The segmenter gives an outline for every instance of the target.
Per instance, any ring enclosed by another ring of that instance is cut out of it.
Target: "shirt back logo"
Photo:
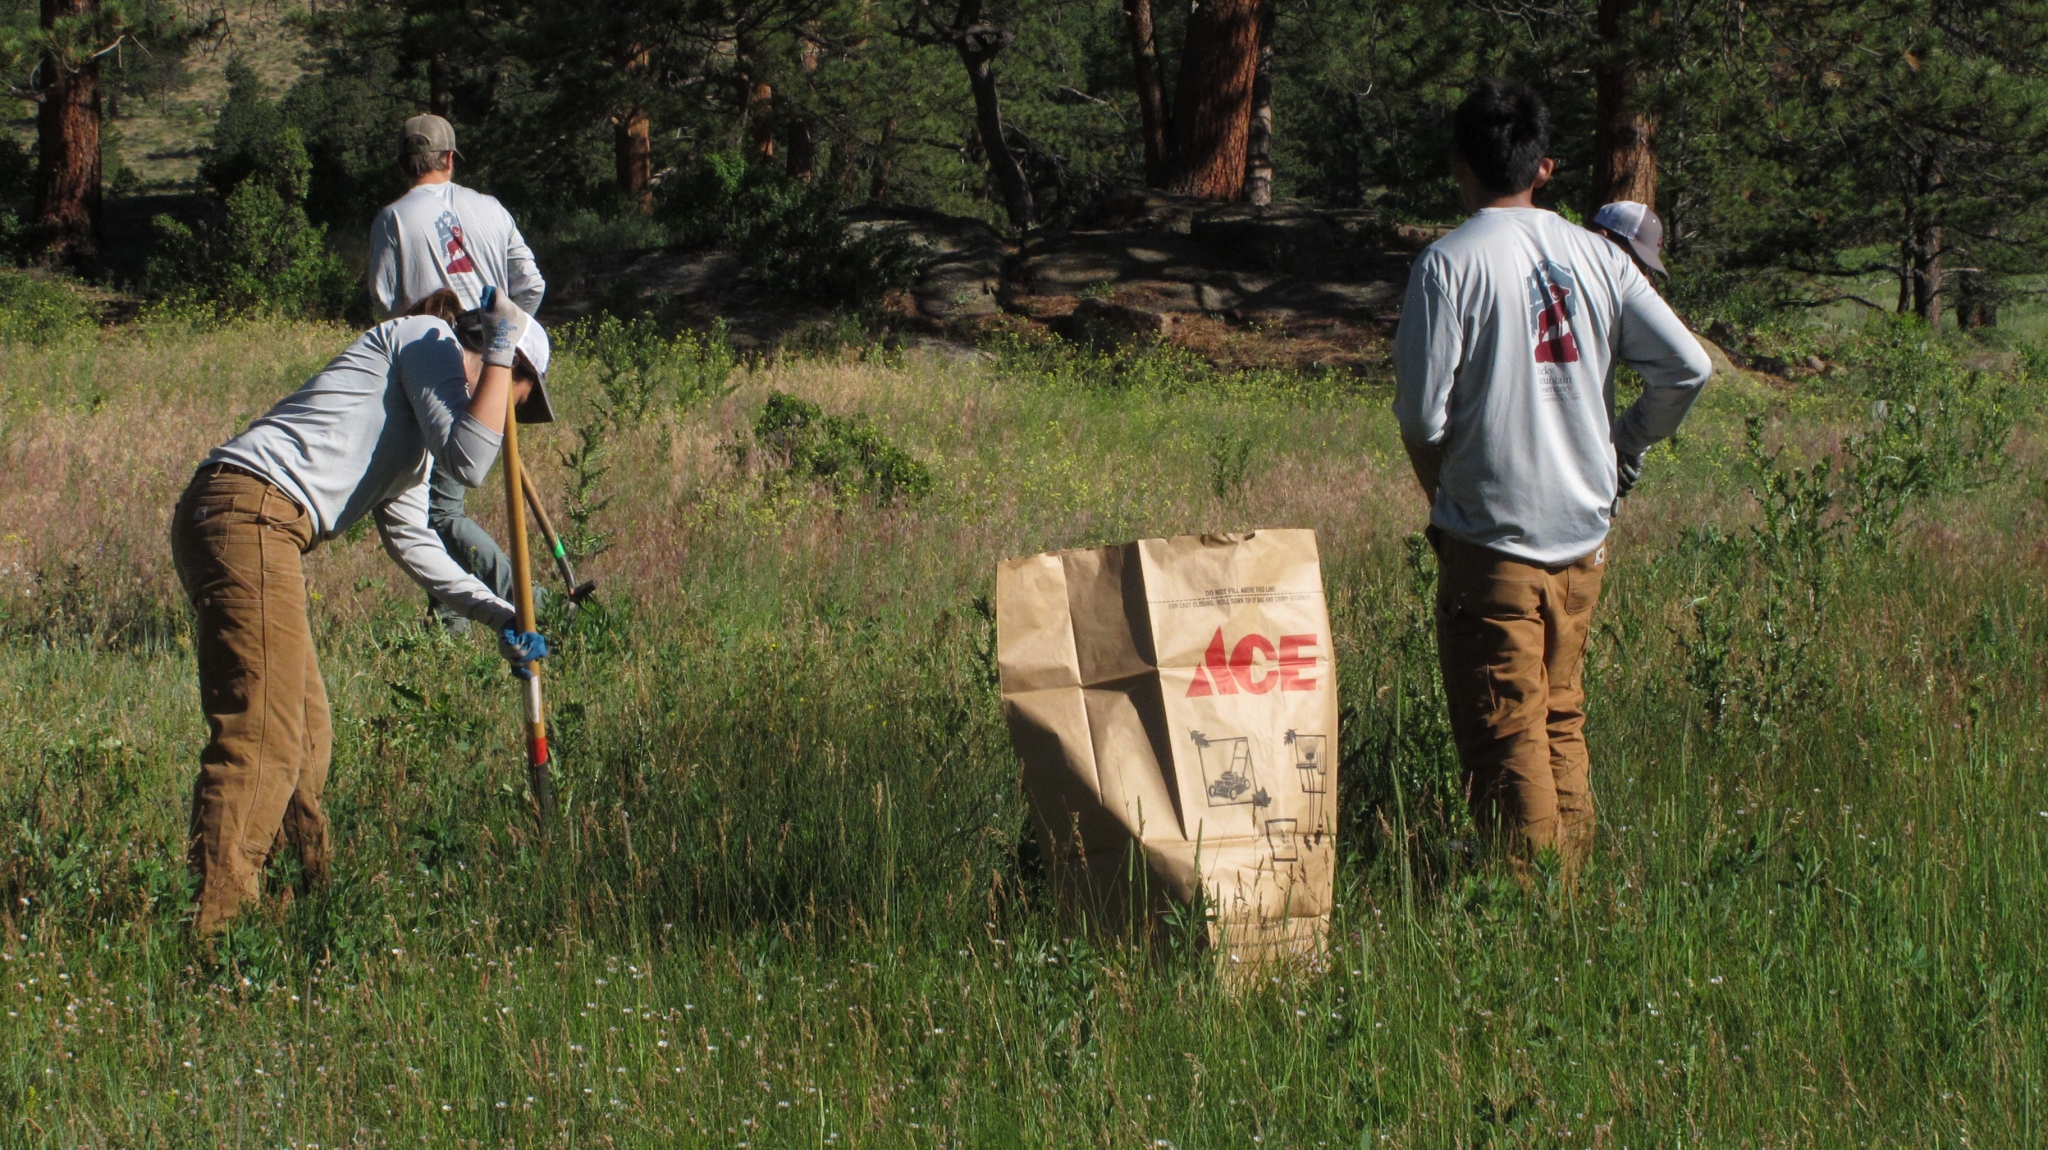
[[[443,213],[436,222],[444,248],[446,270],[451,273],[474,272],[475,266],[466,248],[461,226],[455,222],[451,213]]]
[[[1576,282],[1568,270],[1548,261],[1541,261],[1528,280],[1535,361],[1539,363],[1575,363],[1581,358],[1573,323],[1578,308]]]
[[[480,307],[483,281],[467,248],[462,227],[452,211],[444,211],[434,220],[439,245],[436,253],[443,280],[456,293],[464,309]]]

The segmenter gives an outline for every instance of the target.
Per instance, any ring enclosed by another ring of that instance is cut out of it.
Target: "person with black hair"
[[[1584,726],[1583,653],[1607,560],[1609,524],[1648,447],[1674,433],[1711,374],[1707,354],[1619,246],[1534,204],[1534,195],[1553,175],[1547,110],[1535,92],[1518,83],[1487,79],[1468,95],[1455,112],[1450,167],[1472,217],[1417,258],[1395,342],[1397,420],[1415,472],[1432,506],[1428,534],[1440,560],[1435,620],[1449,715],[1475,820],[1507,852],[1519,877],[1534,854],[1553,850],[1571,875],[1591,848],[1594,818]],[[1646,381],[1642,397],[1616,418],[1612,372],[1618,361],[1632,365]]]

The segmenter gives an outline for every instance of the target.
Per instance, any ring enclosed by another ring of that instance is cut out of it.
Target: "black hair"
[[[1539,165],[1547,149],[1550,124],[1548,112],[1540,97],[1526,85],[1511,80],[1489,79],[1481,80],[1456,109],[1453,118],[1453,148],[1486,189],[1500,195],[1515,195],[1533,186]]]

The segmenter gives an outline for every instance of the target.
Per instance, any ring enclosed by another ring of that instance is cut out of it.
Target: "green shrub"
[[[289,124],[279,105],[264,94],[259,76],[239,57],[228,64],[225,73],[230,93],[214,128],[211,143],[200,166],[200,176],[222,200],[252,178],[272,185],[284,198],[303,200],[310,184],[311,164],[299,130]]]
[[[626,320],[610,314],[565,325],[558,335],[565,353],[590,362],[595,371],[607,418],[623,427],[639,423],[664,391],[679,410],[728,395],[734,389],[728,382],[737,362],[721,320],[708,334],[683,331],[669,335],[651,315]]]
[[[1909,508],[1932,497],[1980,489],[2006,475],[2012,418],[2004,382],[1963,366],[1953,347],[1933,338],[1917,319],[1881,318],[1838,353],[1867,409],[1867,423],[1842,438],[1836,450],[1801,463],[1766,441],[1770,418],[1760,413],[1748,418],[1742,456],[1757,480],[1750,490],[1760,517],[1746,533],[1731,535],[1710,529],[1686,532],[1685,546],[1707,577],[1689,607],[1692,627],[1679,638],[1688,663],[1686,675],[1714,729],[1751,731],[1776,740],[1792,717],[1827,704],[1836,692],[1834,673],[1819,655],[1834,618],[1839,585],[1850,575],[1890,561],[1889,553]]]
[[[781,292],[822,303],[863,308],[878,304],[887,291],[908,285],[919,271],[919,261],[902,241],[880,236],[850,237],[843,218],[844,193],[835,180],[800,181],[771,166],[716,152],[700,160],[664,185],[664,210],[681,242],[695,246],[729,246],[752,266],[764,282]]]
[[[0,270],[0,343],[45,345],[95,327],[92,309],[83,298],[57,281],[14,270]]]
[[[927,466],[890,442],[863,415],[847,416],[826,415],[817,404],[778,391],[770,393],[752,427],[755,446],[783,475],[818,483],[838,493],[865,493],[884,505],[902,497],[913,501],[929,494],[935,482]]]
[[[229,67],[230,95],[200,172],[216,194],[216,209],[194,227],[163,214],[155,218],[159,247],[148,263],[145,278],[154,292],[182,310],[210,311],[217,317],[259,315],[306,319],[342,317],[361,298],[361,290],[337,254],[326,245],[326,228],[310,222],[304,206],[311,179],[311,164],[298,129],[288,124],[276,104],[264,96],[254,72],[238,61]]]
[[[1924,497],[1978,489],[2000,478],[2009,463],[2006,446],[2015,421],[2003,381],[1962,364],[1954,347],[1931,337],[1925,325],[1911,318],[1886,318],[1873,323],[1856,346],[1850,370],[1869,406],[1870,426],[1842,442],[1844,507],[1849,529],[1861,545],[1888,548],[1908,503]]]
[[[220,316],[265,315],[287,318],[337,318],[347,311],[359,286],[325,241],[326,228],[309,223],[301,203],[287,200],[265,181],[249,179],[232,191],[217,217],[192,227],[163,214],[155,218],[160,247],[149,263],[146,278],[159,295],[183,302],[207,305]]]
[[[1166,396],[1200,394],[1249,399],[1290,398],[1304,400],[1344,396],[1357,393],[1365,381],[1342,370],[1300,370],[1282,367],[1232,369],[1215,367],[1193,351],[1166,343],[1140,348],[1102,350],[1051,337],[1026,337],[1000,332],[984,343],[983,349],[993,357],[997,373],[1005,378],[1047,387],[1113,391]]]

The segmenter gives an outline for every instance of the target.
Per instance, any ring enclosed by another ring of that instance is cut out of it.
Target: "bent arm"
[[[396,370],[430,454],[466,487],[480,486],[497,457],[512,390],[510,368],[486,366],[474,394],[470,394],[461,351],[449,327],[437,320],[424,330],[414,330],[408,325],[430,321],[406,321],[406,342],[397,355]]]
[[[490,428],[503,429],[511,406],[514,387],[511,367],[485,364],[482,369],[479,383],[467,406],[468,420],[490,436],[490,458],[494,458],[503,433]],[[478,471],[476,482],[469,482],[467,486],[475,486],[482,482],[482,472]],[[486,459],[482,470],[488,471],[491,459]]]
[[[378,321],[389,319],[406,302],[399,299],[402,270],[401,250],[395,215],[387,210],[378,216],[372,228],[370,253],[366,274],[366,282]]]
[[[511,225],[507,251],[508,296],[524,311],[531,315],[536,314],[545,293],[546,283],[539,270],[532,250],[516,225]]]
[[[1712,363],[1703,347],[1640,272],[1631,267],[1626,275],[1620,329],[1619,358],[1634,367],[1646,381],[1642,396],[1614,422],[1611,437],[1616,449],[1627,455],[1638,455],[1675,432],[1697,400],[1712,373]]]
[[[1403,445],[1408,455],[1414,473],[1426,497],[1433,506],[1439,489],[1441,471],[1445,453],[1443,444],[1420,445],[1404,438]]]
[[[515,617],[513,608],[472,575],[464,571],[448,553],[439,535],[427,524],[428,486],[424,481],[373,510],[386,553],[433,598],[461,614],[496,631],[510,625]]]

